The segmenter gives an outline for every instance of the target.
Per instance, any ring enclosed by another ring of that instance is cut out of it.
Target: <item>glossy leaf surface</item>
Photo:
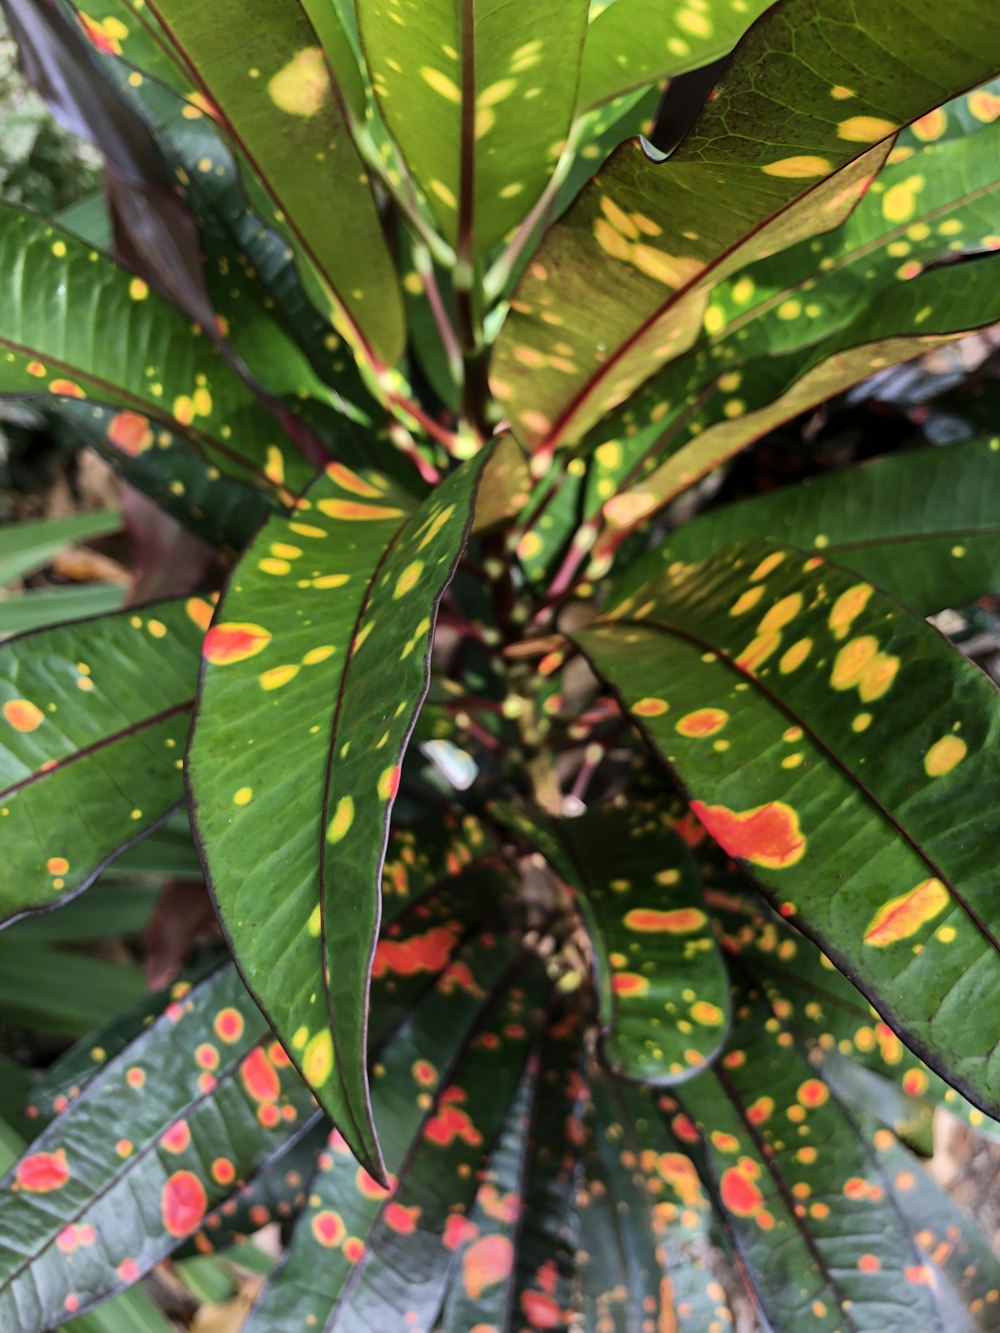
[[[615,622],[576,636],[601,674],[610,680],[656,750],[678,773],[692,797],[692,810],[728,854],[745,862],[778,909],[815,937],[915,1051],[985,1110],[995,1114],[1000,1086],[988,1017],[971,1029],[965,1017],[1000,980],[1000,963],[991,885],[992,792],[998,780],[993,739],[998,723],[997,688],[932,629],[849,572],[801,552],[744,542],[672,578],[664,575],[617,609]],[[722,724],[713,739],[688,737],[688,719],[715,709]]]
[[[744,37],[695,126],[666,163],[652,164],[637,144],[620,148],[562,221],[553,228],[518,290],[497,350],[492,383],[522,438],[544,453],[578,434],[665,360],[684,351],[700,330],[707,286],[735,268],[837,224],[850,210],[888,151],[887,137],[952,94],[995,73],[1000,51],[982,42],[976,0],[967,0],[950,12],[946,36],[937,14],[922,0],[902,5],[881,0],[858,15],[849,0],[781,0]],[[549,364],[554,338],[542,314],[558,313],[564,350],[557,365]],[[887,41],[899,55],[890,74],[877,75]],[[747,116],[755,127],[752,138],[736,131]],[[907,58],[916,51],[934,53],[931,60]]]
[[[245,556],[224,596],[205,644],[205,668],[188,772],[194,815],[216,904],[245,978],[346,1139],[378,1175],[378,1151],[368,1108],[364,1075],[367,986],[378,919],[377,887],[403,753],[428,684],[427,658],[436,607],[464,545],[482,457],[451,476],[421,508],[375,473],[366,478],[334,463],[313,487],[294,519],[269,521]]]
[[[358,21],[374,89],[386,122],[405,154],[408,165],[424,191],[441,230],[465,263],[474,261],[505,236],[528,211],[550,177],[573,117],[587,12],[587,0],[542,0],[535,3],[499,4],[494,0],[446,0],[442,5],[405,11],[385,0],[359,0]]]
[[[917,1250],[887,1192],[884,1178],[857,1126],[774,1020],[769,1020],[750,991],[740,994],[731,1050],[712,1071],[678,1091],[680,1107],[700,1130],[716,1193],[764,1315],[775,1329],[843,1329],[849,1311],[851,1327],[863,1328],[874,1323],[945,1330]]]
[[[551,867],[570,888],[590,936],[605,1055],[612,1069],[626,1077],[667,1084],[687,1078],[716,1054],[725,1038],[729,1008],[728,979],[705,911],[695,865],[661,805],[633,800],[628,807],[591,810],[577,818],[557,820],[505,810],[496,812],[547,859]]]
[[[770,540],[810,549],[881,587],[919,614],[930,615],[949,605],[961,605],[1000,588],[1000,530],[995,519],[1000,501],[1000,437],[905,452],[712,511],[673,533],[658,551],[630,568],[616,587],[614,597],[625,597],[674,560],[693,561],[730,542],[766,533]]]
[[[0,807],[6,852],[0,902],[0,918],[8,920],[25,912],[55,907],[86,888],[112,856],[158,823],[184,798],[180,765],[194,701],[199,648],[212,609],[208,600],[175,599],[84,621],[29,632],[0,644]]]
[[[287,1328],[292,1321],[345,1330],[371,1327],[373,1311],[389,1308],[400,1325],[431,1326],[443,1299],[452,1252],[463,1231],[463,1216],[475,1191],[475,1171],[486,1147],[498,1131],[524,1065],[531,1036],[541,1019],[536,1007],[546,987],[538,972],[524,978],[525,991],[508,989],[516,951],[511,940],[495,936],[474,939],[404,1024],[384,1052],[373,1086],[391,1187],[384,1189],[352,1160],[342,1137],[335,1134],[310,1189],[310,1205],[300,1220],[286,1260],[265,1291],[246,1328],[254,1333]]]
[[[341,305],[383,362],[393,365],[402,351],[403,328],[400,296],[366,172],[351,139],[326,58],[299,0],[277,9],[266,0],[212,5],[199,0],[158,0],[148,8],[188,62],[201,91],[220,110],[236,140],[256,166],[276,206]],[[235,27],[248,34],[236,61],[225,35]],[[321,161],[324,170],[305,174],[300,167],[303,161]]]

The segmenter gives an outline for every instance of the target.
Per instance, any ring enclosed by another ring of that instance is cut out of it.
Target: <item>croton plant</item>
[[[212,550],[165,598],[15,636],[0,647],[0,911],[6,920],[56,909],[87,889],[116,855],[185,808],[228,949],[84,1039],[45,1074],[29,1108],[40,1130],[0,1191],[0,1328],[15,1333],[54,1329],[137,1280],[172,1253],[226,1250],[277,1216],[288,1245],[246,1320],[246,1330],[716,1332],[750,1294],[761,1326],[790,1331],[1000,1329],[1000,1260],[918,1162],[935,1103],[1000,1136],[1000,907],[997,895],[1000,704],[995,686],[925,618],[1000,588],[1000,435],[906,453],[722,505],[707,480],[767,432],[869,376],[999,319],[1000,31],[985,0],[517,0],[81,0],[2,0],[30,81],[105,157],[106,199],[64,224],[0,205],[0,393],[32,401]]]

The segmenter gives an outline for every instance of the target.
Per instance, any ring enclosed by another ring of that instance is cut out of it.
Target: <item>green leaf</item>
[[[727,54],[750,25],[767,7],[767,0],[752,0],[737,7],[728,0],[715,0],[704,5],[687,4],[668,11],[655,0],[615,0],[599,12],[589,24],[581,69],[578,111],[595,107],[627,92],[699,68]]]
[[[121,584],[87,584],[82,586],[32,589],[19,594],[0,598],[0,638],[53,625],[70,620],[77,620],[121,610],[127,591]]]
[[[676,770],[693,799],[691,808],[723,849],[746,862],[769,899],[820,943],[914,1051],[989,1114],[1000,1108],[1000,1071],[992,1054],[996,1033],[982,998],[1000,979],[1000,958],[992,899],[992,792],[998,789],[997,754],[990,738],[1000,722],[996,687],[933,630],[849,572],[800,551],[740,542],[698,565],[661,577],[616,610],[614,621],[575,635],[600,674],[611,681],[658,754]],[[710,716],[718,723],[712,740],[690,737],[691,719]],[[971,1006],[983,1016],[973,1027],[966,1019]]]
[[[82,543],[120,530],[122,523],[120,510],[107,510],[94,513],[80,513],[61,518],[7,525],[0,533],[0,586],[46,566],[67,545]]]
[[[16,284],[7,303],[0,345],[0,395],[36,395],[50,409],[83,398],[115,410],[107,427],[108,440],[126,459],[142,455],[155,447],[160,425],[189,440],[219,471],[273,491],[278,468],[290,487],[304,486],[312,471],[247,387],[233,373],[209,340],[177,309],[124,268],[73,235],[8,205],[0,205],[0,263],[8,273],[31,273],[31,281]]]
[[[144,983],[140,969],[131,963],[114,963],[67,950],[19,941],[13,932],[0,936],[0,1010],[6,1022],[46,1037],[75,1038],[134,1002],[143,993]]]
[[[711,1206],[689,1152],[662,1122],[649,1093],[592,1072],[590,1082],[593,1101],[584,1160],[584,1183],[580,1206],[581,1248],[579,1259],[587,1330],[627,1333],[640,1327],[651,1308],[672,1315],[677,1333],[700,1333],[717,1322],[720,1328],[732,1322],[732,1313],[709,1262]]]
[[[367,984],[378,920],[377,891],[389,817],[406,744],[428,684],[428,656],[435,611],[464,545],[483,455],[454,473],[420,507],[376,474],[361,476],[333,463],[308,492],[294,519],[275,518],[265,526],[237,569],[204,644],[205,669],[187,770],[196,822],[217,907],[244,977],[340,1130],[375,1176],[381,1171],[364,1076]]]
[[[716,1054],[725,1040],[729,1015],[729,983],[705,910],[695,864],[681,839],[673,833],[663,805],[633,799],[627,808],[591,809],[578,818],[556,820],[497,806],[493,812],[540,852],[572,892],[590,937],[605,1057],[616,1074],[653,1083],[668,1084],[687,1079]]]
[[[462,1235],[464,1215],[475,1193],[477,1165],[499,1129],[542,1016],[537,1007],[548,986],[539,968],[526,973],[517,964],[516,944],[509,938],[498,935],[473,939],[387,1046],[372,1085],[381,1127],[391,1188],[384,1189],[351,1160],[344,1138],[335,1132],[310,1187],[310,1205],[300,1218],[286,1259],[264,1291],[247,1324],[247,1333],[286,1329],[291,1319],[341,1331],[372,1328],[373,1318],[391,1317],[393,1326],[404,1327],[408,1309],[418,1314],[418,1327],[430,1327],[445,1295],[451,1250]]]
[[[517,291],[494,357],[493,388],[518,433],[545,460],[559,443],[569,443],[666,360],[683,353],[700,331],[709,286],[751,261],[836,225],[848,214],[888,152],[893,132],[963,88],[994,74],[1000,56],[995,43],[983,42],[977,0],[959,0],[944,26],[922,0],[874,0],[859,17],[849,0],[778,0],[744,37],[694,127],[668,161],[654,164],[637,144],[620,148],[569,212],[551,231]],[[549,362],[555,340],[564,345],[556,365]],[[561,321],[556,330],[543,317],[555,314]],[[752,123],[753,136],[736,128]],[[895,52],[889,72],[885,50]]]
[[[319,1117],[316,1104],[231,965],[225,964],[194,986],[182,982],[171,989],[170,1002],[151,1025],[139,1006],[132,1012],[132,1034],[116,1033],[113,1053],[95,1047],[89,1052],[97,1070],[0,1185],[0,1324],[46,1328],[133,1281],[204,1226],[244,1183],[307,1133]],[[455,884],[412,902],[386,881],[386,919],[391,932],[374,987],[371,1038],[374,1051],[393,1032],[440,970],[448,967],[462,935],[496,908],[495,880]],[[424,967],[391,965],[414,955],[422,956]],[[460,970],[445,987],[462,998]],[[432,959],[424,952],[429,932],[436,945]],[[428,874],[427,890],[438,881]]]
[[[77,623],[33,631],[0,644],[0,808],[7,852],[0,890],[0,921],[60,905],[86,888],[114,855],[163,820],[183,796],[181,760],[194,698],[199,648],[211,608],[207,600],[174,599]]]
[[[484,0],[451,0],[445,5],[400,14],[387,0],[359,0],[357,21],[379,106],[443,232],[463,263],[473,263],[507,235],[526,214],[549,180],[571,128],[586,24],[587,0],[543,0],[515,18],[506,7]]]
[[[276,208],[336,300],[381,362],[392,366],[402,353],[404,334],[400,293],[365,168],[354,146],[325,54],[299,0],[276,9],[268,0],[230,0],[209,4],[202,0],[158,0],[147,8],[188,64],[201,92],[218,108],[240,149],[254,162]],[[237,28],[246,35],[236,58],[226,34]],[[322,161],[322,171],[302,172],[302,162]]]
[[[732,1047],[719,1065],[675,1094],[683,1113],[696,1123],[708,1158],[716,1195],[766,1320],[777,1329],[797,1330],[807,1320],[811,1328],[835,1330],[878,1326],[944,1330],[934,1298],[922,1272],[916,1247],[888,1194],[884,1178],[856,1124],[751,991],[739,993]]]
[[[930,615],[947,606],[966,604],[986,593],[1000,590],[1000,529],[995,518],[1000,508],[1000,436],[947,446],[900,453],[713,510],[679,529],[656,551],[631,566],[614,588],[612,604],[633,592],[670,562],[697,560],[729,542],[767,533],[770,540],[813,550],[883,589],[921,615]]]

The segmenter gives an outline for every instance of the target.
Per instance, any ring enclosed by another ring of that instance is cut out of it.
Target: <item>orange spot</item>
[[[408,1235],[416,1232],[421,1210],[417,1205],[408,1207],[396,1202],[391,1202],[386,1208],[384,1214],[385,1223],[392,1230],[399,1234]]]
[[[403,511],[396,507],[380,505],[368,505],[350,501],[328,499],[317,502],[319,510],[329,517],[344,521],[372,521],[393,519],[405,517]]]
[[[416,1082],[425,1087],[432,1086],[436,1080],[437,1076],[435,1068],[428,1060],[418,1059],[411,1065],[411,1072]]]
[[[143,1088],[146,1078],[144,1071],[136,1065],[129,1068],[126,1072],[125,1078],[129,1086],[135,1089]]]
[[[60,876],[65,875],[69,869],[69,863],[65,858],[59,857],[53,857],[48,859],[46,866],[49,873],[53,875]]]
[[[186,612],[191,621],[203,630],[207,630],[212,619],[213,607],[209,602],[200,598],[190,598],[186,604]]]
[[[948,891],[942,882],[934,877],[922,882],[909,892],[889,900],[876,913],[864,934],[864,943],[881,948],[910,937],[942,911],[951,902]]]
[[[225,624],[218,624],[209,629],[204,640],[203,655],[206,660],[215,665],[231,664],[251,658],[260,653],[271,641],[271,633],[259,625],[243,622],[234,622]]]
[[[217,1158],[212,1162],[211,1171],[214,1181],[223,1186],[231,1184],[235,1179],[236,1175],[234,1164],[227,1158]]]
[[[797,1092],[797,1099],[802,1106],[812,1108],[821,1106],[829,1100],[829,1091],[827,1087],[821,1080],[813,1078],[807,1080],[800,1085]]]
[[[32,1193],[50,1193],[63,1187],[71,1177],[64,1148],[53,1153],[43,1152],[33,1154],[25,1158],[18,1164],[15,1174],[16,1187]]]
[[[225,1008],[217,1014],[214,1023],[214,1029],[220,1039],[228,1044],[238,1041],[244,1030],[244,1021],[242,1016],[235,1008]]]
[[[319,1244],[327,1248],[335,1248],[342,1243],[346,1235],[346,1228],[340,1215],[336,1212],[331,1210],[324,1210],[317,1213],[313,1218],[311,1224],[313,1235]]]
[[[691,1120],[687,1115],[680,1113],[675,1116],[671,1122],[671,1127],[677,1138],[686,1143],[697,1143],[700,1138],[699,1133]]]
[[[707,922],[706,914],[699,909],[686,908],[667,911],[660,911],[653,909],[635,909],[627,913],[624,918],[626,928],[633,931],[679,934],[687,934],[704,928]]]
[[[402,975],[411,975],[421,972],[440,972],[446,967],[455,944],[456,928],[451,926],[434,927],[424,934],[400,941],[389,939],[380,939],[376,948],[371,975],[377,979],[390,972]]]
[[[332,462],[326,466],[326,473],[340,488],[356,495],[368,498],[379,498],[381,494],[380,490],[353,471],[340,463]]]
[[[867,1272],[876,1272],[880,1270],[881,1264],[879,1259],[876,1255],[868,1253],[859,1257],[857,1266],[860,1271]]]
[[[920,1069],[911,1069],[903,1076],[902,1087],[905,1093],[912,1096],[918,1096],[924,1093],[928,1085],[927,1073]]]
[[[906,1281],[912,1285],[922,1285],[933,1286],[933,1276],[929,1267],[925,1265],[915,1265],[905,1269],[905,1275]]]
[[[85,392],[79,385],[72,381],[61,379],[55,379],[50,382],[49,387],[50,392],[56,395],[76,398],[80,399],[85,397]]]
[[[255,1047],[240,1064],[240,1077],[249,1096],[259,1102],[273,1102],[277,1100],[281,1091],[280,1078],[261,1047]]]
[[[150,448],[153,444],[154,436],[148,418],[141,414],[130,411],[123,411],[115,415],[110,424],[107,432],[109,441],[129,457],[136,457]]]
[[[116,1270],[118,1274],[124,1282],[129,1283],[135,1282],[138,1278],[140,1274],[139,1266],[136,1260],[129,1258],[119,1263]]]
[[[485,1290],[508,1277],[513,1269],[514,1252],[512,1243],[506,1236],[494,1234],[478,1238],[467,1248],[462,1261],[462,1279],[465,1290],[471,1300],[478,1301]]]
[[[183,1152],[190,1145],[191,1137],[189,1126],[185,1120],[179,1120],[165,1131],[160,1140],[161,1146],[166,1150],[175,1154]]]
[[[378,1183],[363,1167],[359,1167],[355,1174],[355,1186],[361,1196],[370,1199],[383,1200],[389,1192],[386,1188]]]
[[[44,378],[47,372],[44,365],[36,360],[31,360],[26,367],[27,373],[32,376],[38,378]]]
[[[342,1247],[343,1253],[346,1259],[353,1264],[359,1262],[364,1254],[364,1245],[363,1241],[356,1237],[348,1237],[344,1242]]]
[[[797,812],[785,802],[770,802],[743,812],[733,811],[723,806],[709,806],[699,801],[691,801],[691,808],[710,834],[729,855],[766,868],[781,869],[795,864],[804,856],[807,840],[800,830]]]
[[[766,1122],[774,1112],[774,1099],[766,1095],[762,1095],[747,1107],[747,1120],[753,1124],[760,1124]]]
[[[468,1218],[460,1214],[452,1213],[448,1217],[442,1239],[445,1248],[453,1252],[462,1246],[476,1234],[477,1228]]]
[[[15,730],[25,733],[35,731],[44,719],[44,715],[39,708],[28,700],[20,699],[13,699],[4,703],[1,710],[5,719]]]
[[[924,142],[932,141],[941,137],[947,126],[947,116],[944,110],[939,107],[927,113],[912,123],[911,130],[918,139]]]
[[[523,1293],[520,1298],[522,1311],[532,1328],[539,1329],[551,1329],[561,1327],[563,1323],[562,1315],[556,1301],[549,1294],[528,1291]]]
[[[654,698],[644,698],[633,704],[630,711],[635,715],[642,717],[653,717],[660,716],[668,711],[669,706],[665,700]]]
[[[161,1195],[161,1205],[164,1227],[170,1235],[183,1236],[196,1229],[204,1217],[207,1207],[207,1199],[204,1187],[198,1177],[192,1171],[178,1171],[168,1178],[163,1187]]]
[[[615,993],[627,997],[645,996],[649,988],[649,982],[646,978],[632,972],[618,972],[612,978],[612,988]]]
[[[217,1049],[212,1043],[200,1043],[195,1050],[195,1061],[203,1070],[215,1070],[219,1064],[219,1054]]]
[[[724,1204],[728,1210],[736,1216],[753,1217],[763,1205],[764,1199],[759,1189],[742,1165],[730,1167],[723,1173],[720,1184],[720,1193]]]
[[[699,738],[714,735],[725,726],[729,718],[729,714],[724,710],[716,708],[704,708],[685,715],[676,724],[676,730],[681,734],[690,738]]]

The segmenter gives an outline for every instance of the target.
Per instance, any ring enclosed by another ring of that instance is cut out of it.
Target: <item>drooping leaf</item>
[[[0,921],[60,905],[87,887],[113,856],[162,820],[184,798],[180,765],[196,689],[199,646],[212,609],[208,600],[174,599],[77,623],[33,631],[0,644],[0,809],[7,852],[0,892]]]
[[[729,984],[704,906],[694,862],[660,805],[633,800],[627,808],[592,809],[578,818],[556,820],[501,807],[494,812],[544,855],[551,867],[571,889],[591,940],[605,1056],[615,1073],[661,1085],[684,1080],[715,1055],[725,1039],[729,1013]]]
[[[914,1050],[982,1109],[996,1115],[1000,1085],[985,997],[1000,978],[1000,959],[991,894],[992,796],[998,782],[993,736],[999,723],[996,687],[930,627],[851,574],[815,556],[762,543],[736,543],[703,563],[658,578],[617,609],[614,621],[576,635],[598,671],[610,680],[660,756],[676,769],[692,797],[692,811],[730,856],[744,860],[775,907],[811,934]],[[688,720],[710,710],[719,717],[715,739],[692,738]],[[971,1007],[983,1016],[974,1026],[966,1020]]]
[[[253,1311],[246,1333],[285,1328],[291,1318],[338,1330],[368,1328],[386,1307],[402,1328],[411,1309],[418,1327],[431,1327],[444,1298],[453,1251],[466,1229],[465,1215],[475,1192],[476,1167],[499,1130],[541,1018],[537,1008],[547,986],[539,971],[514,968],[517,951],[511,939],[496,935],[473,940],[388,1044],[372,1083],[389,1172],[390,1188],[383,1188],[352,1160],[343,1138],[336,1133],[311,1185],[309,1207],[301,1217],[286,1258]]]
[[[716,509],[679,529],[654,553],[631,566],[615,588],[614,598],[624,598],[672,561],[694,561],[726,543],[766,532],[770,540],[813,550],[886,590],[919,614],[930,615],[947,606],[965,604],[986,593],[1000,590],[1000,529],[995,521],[1000,499],[1000,436],[948,446],[901,453]]]
[[[85,542],[118,531],[121,526],[121,513],[117,510],[73,514],[67,517],[7,525],[0,533],[0,586],[41,568],[68,545]]]
[[[120,584],[96,583],[69,587],[37,588],[0,598],[0,638],[73,620],[78,620],[120,610],[128,590]]]
[[[710,1166],[715,1192],[756,1296],[770,1327],[790,1331],[803,1326],[832,1330],[876,1325],[945,1330],[915,1244],[888,1195],[885,1179],[857,1125],[751,991],[739,993],[732,1047],[714,1069],[674,1093],[682,1111],[698,1128]]]
[[[595,107],[634,89],[702,67],[727,54],[750,25],[767,7],[766,0],[753,0],[739,6],[728,2],[699,5],[688,4],[669,11],[654,0],[615,0],[596,15],[589,24],[580,76],[578,111]]]
[[[517,291],[494,358],[493,387],[519,434],[544,459],[561,442],[571,442],[663,362],[684,352],[700,331],[710,285],[753,260],[841,222],[883,162],[895,130],[963,88],[993,75],[1000,53],[982,40],[976,0],[966,0],[950,13],[946,36],[925,1],[876,0],[860,19],[848,0],[780,0],[757,21],[740,43],[697,123],[668,161],[654,165],[637,144],[620,148],[562,221],[552,229]],[[897,52],[891,74],[884,67],[885,42]],[[565,345],[555,364],[549,360],[556,339]],[[753,136],[733,131],[743,123],[753,123]],[[542,317],[554,314],[562,321],[555,330]],[[931,61],[908,53],[933,51]]]
[[[581,1252],[579,1258],[587,1332],[627,1333],[641,1327],[650,1310],[658,1310],[663,1320],[672,1316],[677,1333],[700,1333],[715,1321],[722,1327],[732,1321],[732,1312],[712,1269],[709,1230],[710,1204],[689,1151],[660,1120],[650,1094],[591,1071],[590,1082],[593,1104],[588,1126],[581,1208]]]
[[[276,9],[265,0],[205,4],[203,0],[156,0],[147,8],[186,61],[201,92],[220,112],[241,150],[255,163],[263,182],[289,228],[336,300],[382,363],[392,366],[400,356],[404,337],[400,294],[365,168],[353,144],[326,56],[299,0]],[[247,35],[236,59],[225,34],[235,27]],[[302,162],[319,160],[323,170],[303,173]]]
[[[511,8],[484,0],[457,0],[404,15],[387,0],[360,0],[357,9],[361,37],[379,106],[443,232],[464,264],[474,263],[523,218],[545,186],[561,152],[573,115],[587,13],[587,0],[549,1]]]
[[[0,1185],[0,1317],[5,1325],[48,1328],[127,1285],[196,1232],[250,1179],[311,1129],[321,1113],[232,966],[226,963],[193,987],[181,982],[152,1026],[135,1009],[131,1036],[110,1055],[97,1047],[90,1055],[97,1070]],[[410,903],[387,889],[386,914],[392,932],[374,986],[371,1037],[375,1053],[442,968],[447,968],[463,935],[491,913],[497,900],[489,880],[449,887]],[[465,974],[452,968],[452,990],[461,985]],[[437,944],[432,958],[425,948],[429,934]]]
[[[247,982],[350,1146],[377,1176],[381,1170],[364,1077],[367,986],[378,919],[377,887],[403,752],[428,684],[428,651],[437,606],[463,548],[484,455],[450,476],[421,507],[376,474],[364,477],[332,463],[291,518],[270,521],[246,554],[222,600],[204,645],[205,669],[187,770],[194,814],[217,907]]]

